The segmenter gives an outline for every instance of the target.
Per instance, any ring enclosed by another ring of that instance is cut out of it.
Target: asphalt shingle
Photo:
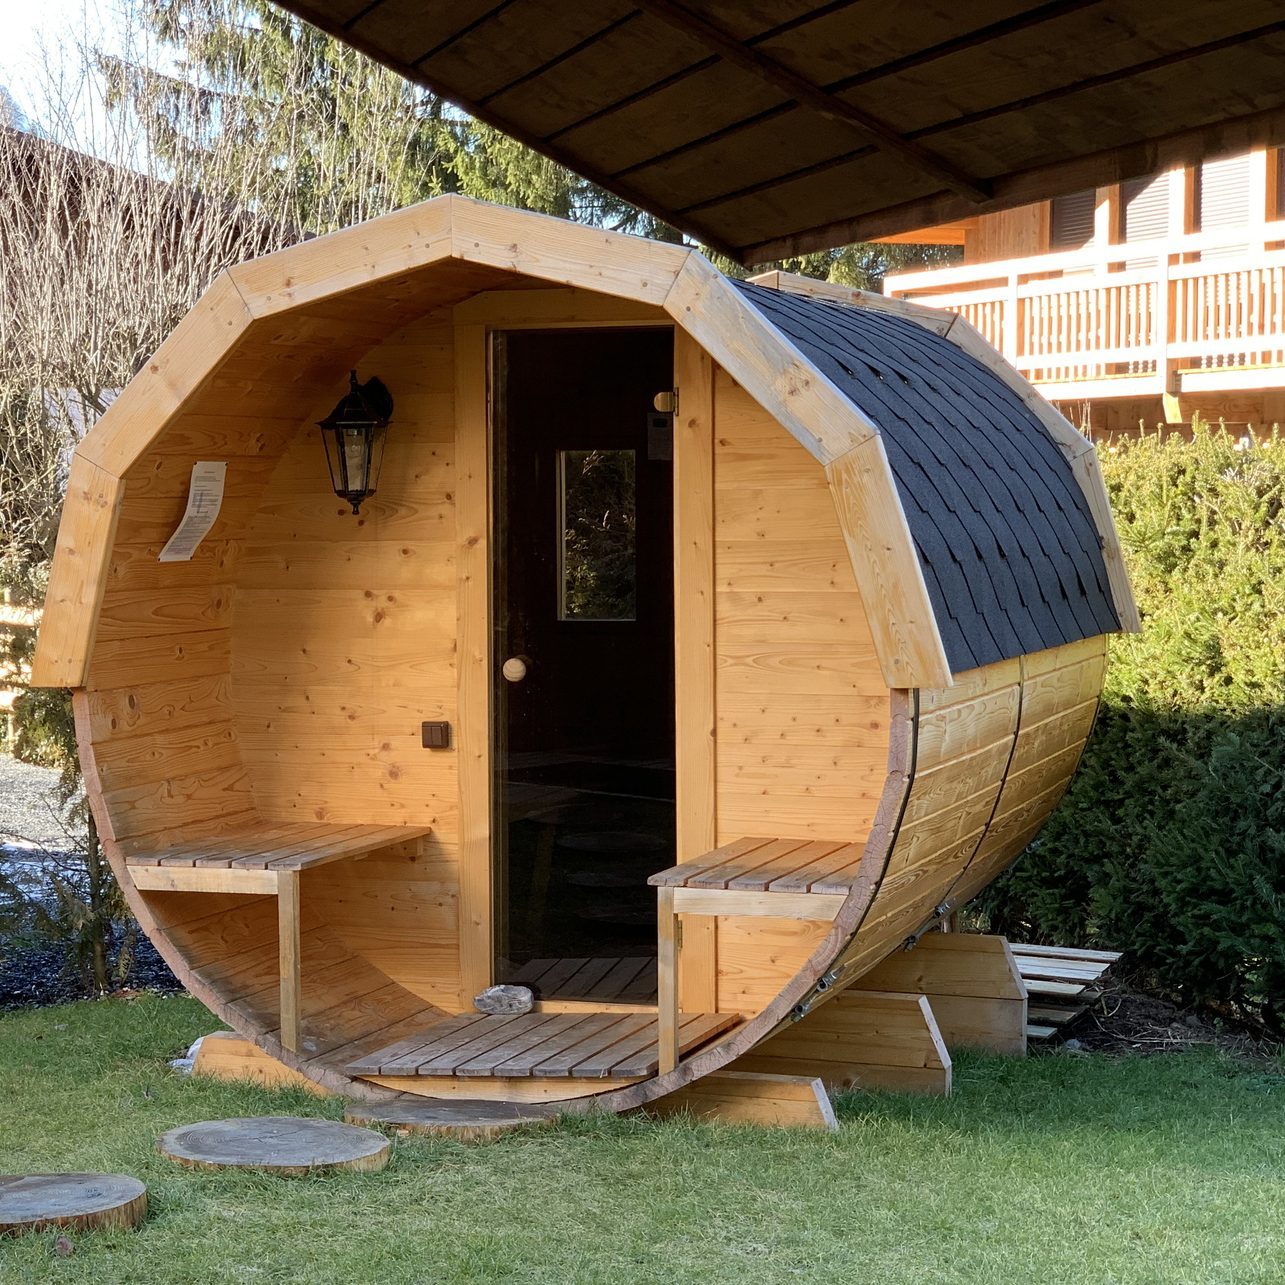
[[[897,315],[736,282],[751,303],[880,430],[952,670],[956,672],[1119,629],[1098,531],[1068,462],[1040,420],[994,372],[941,336]]]

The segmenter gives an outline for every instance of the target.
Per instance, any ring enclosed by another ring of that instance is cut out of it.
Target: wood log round
[[[33,1231],[51,1227],[83,1229],[135,1228],[147,1217],[147,1193],[145,1185],[135,1177],[119,1174],[87,1173],[51,1173],[23,1175],[0,1175],[0,1234]]]
[[[344,1170],[377,1172],[387,1165],[392,1150],[388,1139],[372,1130],[323,1119],[292,1117],[250,1117],[201,1122],[169,1131],[158,1140],[158,1149],[164,1157],[186,1167],[200,1169],[246,1169],[286,1176],[300,1176]]]
[[[490,1141],[512,1131],[552,1125],[560,1109],[558,1104],[523,1103],[469,1099],[449,1100],[432,1099],[407,1095],[392,1102],[378,1104],[354,1103],[346,1108],[344,1118],[350,1124],[390,1130],[398,1134],[425,1134],[449,1137],[459,1141],[476,1142]]]

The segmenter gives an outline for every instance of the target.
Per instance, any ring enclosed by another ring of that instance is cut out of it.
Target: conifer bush
[[[1043,832],[1014,868],[980,897],[974,908],[988,928],[1021,939],[1128,950],[1130,960],[1156,990],[1178,1000],[1260,1020],[1285,1033],[1285,437],[1255,442],[1198,424],[1192,440],[1153,434],[1100,452],[1143,621],[1141,634],[1113,639],[1102,709],[1078,776]]]

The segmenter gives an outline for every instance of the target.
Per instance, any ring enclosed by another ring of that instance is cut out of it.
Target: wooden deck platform
[[[560,1014],[534,1013],[517,1016],[459,1015],[350,1063],[345,1070],[353,1076],[508,1077],[614,1079],[642,1078],[656,1074],[659,1065],[658,1020],[651,1014],[628,1013]],[[694,1050],[741,1021],[738,1014],[684,1014],[679,1022],[679,1039],[682,1052]]]

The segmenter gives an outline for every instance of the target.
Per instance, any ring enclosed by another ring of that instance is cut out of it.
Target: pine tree
[[[145,125],[151,146],[172,169],[176,182],[244,199],[247,172],[259,175],[257,209],[277,224],[315,233],[329,231],[448,191],[671,242],[685,241],[677,230],[443,101],[265,0],[136,0],[138,16],[160,46],[147,57],[104,60],[115,106],[136,112]],[[766,265],[867,289],[878,289],[884,273],[893,268],[944,261],[951,252],[932,246],[857,244]],[[739,276],[745,269],[712,253],[718,267]]]

